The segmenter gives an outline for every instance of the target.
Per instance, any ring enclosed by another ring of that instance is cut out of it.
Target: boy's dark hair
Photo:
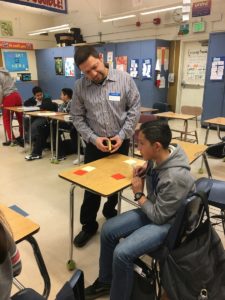
[[[83,46],[79,47],[78,47],[75,53],[74,58],[76,65],[79,69],[80,64],[81,64],[86,61],[89,57],[90,56],[92,56],[96,58],[99,58],[99,54],[97,50],[92,46],[88,45]]]
[[[43,93],[42,89],[38,86],[34,86],[36,87],[33,87],[32,91],[33,95],[37,95],[36,94],[41,92],[42,93]]]
[[[61,91],[63,94],[68,96],[70,100],[71,98],[72,100],[73,90],[69,88],[63,88]]]
[[[144,135],[147,140],[152,144],[156,142],[159,142],[165,150],[166,149],[167,149],[170,143],[172,138],[172,134],[169,126],[167,123],[167,122],[160,120],[156,120],[152,121],[146,122],[141,125],[140,130]]]

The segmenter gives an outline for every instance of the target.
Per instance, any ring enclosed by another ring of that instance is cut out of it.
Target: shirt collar
[[[107,76],[105,80],[105,82],[108,81],[112,81],[116,82],[117,80],[116,76],[113,70],[114,69],[109,68],[109,71]],[[95,83],[88,79],[89,78],[84,77],[85,79],[86,86],[96,85]],[[103,85],[105,84],[104,82]]]

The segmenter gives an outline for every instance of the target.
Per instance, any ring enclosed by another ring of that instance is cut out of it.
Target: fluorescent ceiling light
[[[29,32],[27,33],[30,35],[38,35],[50,32],[62,31],[63,30],[68,30],[70,29],[70,25],[68,24],[63,24],[65,25],[53,26],[55,27],[44,28],[42,29]]]
[[[132,18],[136,17],[136,15],[129,15],[125,16],[116,17],[108,19],[103,19],[102,22],[109,22],[119,20],[125,19]]]
[[[154,14],[156,13],[168,11],[178,9],[183,7],[181,6],[172,6],[174,7],[170,7],[159,9],[154,10],[145,12],[142,12],[139,14],[143,15]]]

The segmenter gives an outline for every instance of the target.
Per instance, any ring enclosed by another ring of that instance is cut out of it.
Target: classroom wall
[[[112,44],[112,43],[101,45],[97,45],[97,50],[104,54],[104,60],[106,61],[108,51],[113,51],[114,67],[115,69],[115,56],[128,56],[128,73],[130,66],[130,59],[139,59],[139,72],[140,78],[134,79],[140,92],[141,98],[141,102],[143,106],[152,107],[153,103],[158,101],[165,102],[167,101],[167,81],[166,83],[166,87],[162,89],[156,88],[155,83],[155,76],[156,52],[157,47],[169,47],[169,42],[161,40],[150,40],[146,41],[118,43]],[[76,68],[75,77],[66,77],[62,75],[56,75],[55,70],[55,64],[54,57],[72,57],[74,54],[74,47],[66,47],[36,50],[38,78],[40,86],[54,98],[58,98],[60,91],[63,87],[68,87],[73,88],[75,80],[80,77],[80,72]],[[148,80],[142,80],[141,74],[142,62],[143,58],[152,58],[152,79]],[[164,73],[162,69],[162,73],[167,77],[168,73]]]

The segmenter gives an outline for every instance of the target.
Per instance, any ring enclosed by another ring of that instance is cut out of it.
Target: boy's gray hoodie
[[[146,172],[146,183],[148,195],[147,198],[149,199],[141,207],[145,213],[152,222],[157,224],[172,223],[175,215],[180,205],[182,199],[184,199],[187,197],[188,193],[195,190],[194,179],[190,173],[190,168],[187,156],[178,144],[173,144],[174,148],[168,159],[159,165],[154,167],[152,162],[149,162],[149,166]]]
[[[2,104],[2,101],[5,96],[9,95],[14,92],[18,90],[17,89],[15,85],[14,79],[10,76],[10,74],[6,69],[2,68],[0,68],[0,104]]]

